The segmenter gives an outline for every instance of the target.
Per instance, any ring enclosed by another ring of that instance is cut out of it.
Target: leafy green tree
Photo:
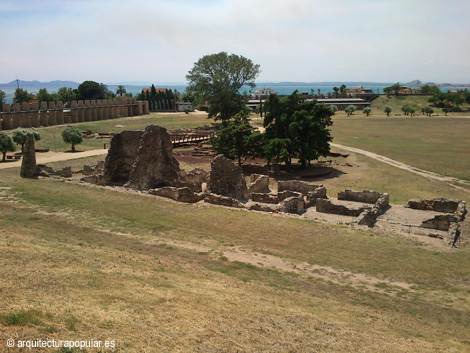
[[[75,100],[77,99],[77,95],[75,91],[71,88],[63,87],[59,89],[57,93],[57,100],[61,101],[65,103],[69,103],[73,100]]]
[[[103,93],[99,83],[98,83],[94,81],[85,81],[78,86],[78,90],[80,94],[80,98],[85,100],[98,99],[102,94]]]
[[[127,92],[124,86],[122,85],[118,85],[118,87],[116,91],[116,94],[120,95],[121,97],[127,93]]]
[[[2,131],[0,131],[0,152],[2,152],[3,156],[2,161],[3,163],[6,159],[6,153],[9,152],[14,152],[16,149],[16,145],[13,140],[11,136],[10,136],[6,133]]]
[[[370,107],[365,107],[363,110],[363,112],[367,115],[365,116],[369,116],[371,114],[372,110]]]
[[[218,153],[222,153],[228,158],[237,160],[240,166],[242,162],[242,158],[254,157],[260,153],[259,137],[260,133],[250,125],[250,121],[247,114],[241,113],[235,116],[230,120],[226,122],[216,136],[211,139],[213,147]]]
[[[446,117],[449,111],[450,111],[449,107],[446,106],[442,108],[442,109],[445,114]]]
[[[428,106],[424,108],[423,109],[423,113],[430,117],[434,112],[433,108]]]
[[[28,91],[20,88],[17,88],[14,95],[13,102],[16,103],[30,102],[32,99],[32,94],[28,93]]]
[[[331,117],[332,113],[331,108],[323,104],[318,104],[314,101],[305,101],[302,96],[297,91],[281,100],[277,95],[272,95],[265,101],[265,116],[263,124],[266,129],[265,132],[264,155],[267,160],[273,160],[278,163],[284,161],[289,168],[293,158],[298,158],[302,166],[305,167],[307,163],[320,157],[328,155],[329,151],[329,143],[332,139],[328,127],[332,125]]]
[[[79,144],[83,142],[83,135],[81,131],[78,128],[74,127],[69,127],[62,131],[62,135],[63,141],[67,144],[71,144],[71,146],[72,152],[76,152],[75,145]]]
[[[391,87],[385,87],[383,90],[385,94],[390,95],[391,95],[392,91]]]
[[[42,101],[48,102],[53,100],[53,96],[48,92],[46,88],[43,88],[38,91],[37,96],[39,102],[44,102]]]
[[[352,115],[356,109],[356,106],[354,105],[348,105],[345,109],[345,111],[347,115],[348,116]]]
[[[420,90],[422,94],[431,95],[435,95],[441,93],[440,89],[436,86],[431,85],[423,85],[425,86],[421,86]]]
[[[34,137],[35,141],[39,141],[41,139],[41,135],[36,129],[32,128],[28,129],[20,128],[16,128],[12,133],[12,138],[14,142],[20,145],[21,145],[21,151],[23,154],[24,150],[24,145],[26,140],[26,136],[31,133]]]
[[[386,116],[390,116],[391,111],[392,113],[392,108],[390,107],[385,107],[384,112],[388,115]]]
[[[4,110],[3,109],[3,104],[5,103],[6,93],[2,90],[0,90],[0,111]]]
[[[390,87],[392,92],[394,92],[395,95],[398,95],[398,93],[401,89],[405,89],[407,87],[400,85],[400,84],[398,81],[397,83],[393,85]]]
[[[347,86],[343,84],[342,84],[339,89],[340,93],[340,96],[344,98],[346,95],[345,90]]]
[[[338,111],[338,107],[336,105],[333,105],[329,106],[329,107],[331,111],[332,115],[336,115],[334,114]]]
[[[242,87],[246,86],[252,88],[256,87],[254,82],[259,73],[259,65],[255,65],[251,60],[244,57],[233,54],[229,55],[225,52],[219,52],[221,53],[204,56],[196,62],[186,77],[189,84],[188,88],[198,96],[200,102],[208,101],[210,103],[209,112],[209,118],[225,121],[231,118],[243,110],[248,99],[248,95],[243,95],[239,92]]]

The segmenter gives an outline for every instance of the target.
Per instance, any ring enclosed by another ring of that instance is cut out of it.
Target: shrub
[[[62,131],[62,133],[63,141],[67,144],[71,144],[72,152],[76,152],[75,147],[75,145],[79,144],[83,142],[83,135],[81,131],[78,128],[74,127],[69,127]]]

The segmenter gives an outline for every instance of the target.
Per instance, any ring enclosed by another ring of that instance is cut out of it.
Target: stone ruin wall
[[[70,106],[65,107],[63,102],[40,102],[40,106],[38,102],[29,103],[29,102],[9,104],[3,104],[3,111],[0,111],[0,130],[11,130],[19,127],[26,128],[30,128],[45,127],[55,125],[70,124],[93,121],[112,119],[120,117],[136,116],[149,114],[148,101],[138,101],[134,98],[128,97],[119,97],[114,99],[96,100],[84,100],[72,101]]]

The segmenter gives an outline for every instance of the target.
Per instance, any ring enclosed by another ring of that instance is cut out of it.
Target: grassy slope
[[[328,226],[298,219],[284,218],[213,207],[199,207],[153,198],[49,180],[20,180],[12,170],[2,172],[2,185],[12,187],[0,202],[4,225],[0,234],[3,271],[1,281],[5,299],[0,306],[3,339],[15,334],[21,337],[88,337],[117,340],[122,352],[142,351],[143,347],[156,347],[166,350],[198,347],[200,351],[227,349],[267,351],[307,350],[313,347],[323,351],[379,350],[400,351],[424,351],[443,349],[465,350],[469,343],[464,329],[469,325],[470,262],[468,251],[436,252],[402,238]],[[384,293],[354,287],[262,267],[226,261],[220,254],[225,246],[235,246],[277,256],[295,263],[304,261],[414,285],[410,291],[384,286]],[[210,252],[193,251],[163,244],[174,240],[209,246]],[[26,318],[24,323],[10,324],[14,315]]]
[[[452,251],[442,251],[422,245],[420,239],[325,225],[300,219],[278,217],[221,208],[180,204],[162,199],[49,180],[25,180],[18,177],[18,170],[2,170],[0,174],[0,210],[2,226],[0,233],[0,296],[0,345],[9,337],[28,339],[51,337],[58,339],[115,339],[119,345],[115,352],[168,351],[328,351],[335,352],[368,351],[418,352],[427,351],[470,351],[470,342],[467,334],[470,324],[470,247]],[[360,156],[353,155],[351,161],[362,168],[346,168],[343,177],[325,181],[330,192],[346,188],[373,188],[391,193],[392,201],[406,201],[409,197],[461,196],[445,184],[432,182]],[[348,271],[340,281],[294,273],[263,266],[226,261],[224,250],[238,248],[263,256],[271,255],[295,264],[303,262]],[[381,284],[372,289],[364,282],[352,287],[348,273],[357,273],[385,280],[410,283],[409,290]],[[106,123],[105,132],[117,125],[126,125],[126,129],[141,129],[146,123],[134,119],[127,124],[117,120],[92,124],[99,129]],[[155,122],[174,126],[190,123],[178,117],[155,117]],[[192,250],[172,245],[175,241],[205,247],[211,250]],[[72,165],[75,170],[88,161],[78,160],[55,164]]]

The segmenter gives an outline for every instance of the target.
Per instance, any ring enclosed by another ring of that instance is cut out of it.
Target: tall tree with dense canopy
[[[385,106],[384,112],[388,115],[386,116],[390,116],[391,111],[392,113],[392,108],[387,106],[386,108]]]
[[[2,90],[0,90],[0,111],[3,110],[3,104],[5,103],[6,93]]]
[[[2,131],[0,133],[0,153],[1,151],[3,155],[2,160],[2,162],[4,162],[6,158],[6,153],[9,152],[14,152],[16,149],[16,145],[11,137],[6,133]]]
[[[16,103],[30,102],[32,99],[32,94],[28,93],[28,91],[20,88],[17,88],[15,91],[14,95],[13,102]]]
[[[243,95],[239,92],[243,85],[254,89],[255,85],[254,81],[260,73],[259,65],[255,65],[251,60],[244,57],[233,54],[229,55],[225,52],[219,52],[221,53],[204,56],[196,62],[186,77],[189,85],[188,88],[198,96],[200,101],[207,101],[210,103],[209,112],[209,118],[225,121],[233,117],[245,108],[248,95]]]
[[[85,100],[96,99],[100,99],[101,93],[102,95],[102,90],[99,83],[98,83],[94,81],[85,81],[79,85],[78,90],[80,94],[80,98]]]
[[[77,95],[75,91],[71,88],[65,87],[63,87],[59,89],[57,93],[57,99],[65,103],[69,103],[73,100],[75,100],[77,99]]]
[[[246,158],[251,157],[257,157],[261,152],[260,138],[261,134],[254,128],[250,125],[250,121],[247,114],[241,113],[235,116],[224,125],[218,132],[217,136],[213,137],[211,140],[214,150],[225,155],[228,158],[237,160],[239,165],[241,165],[242,157]]]
[[[323,104],[318,104],[314,101],[305,101],[302,96],[296,91],[293,94],[280,100],[277,95],[272,95],[265,101],[265,116],[263,124],[266,129],[264,150],[265,158],[277,162],[285,162],[288,167],[291,165],[293,158],[298,158],[303,168],[312,160],[318,159],[321,156],[327,156],[329,152],[329,143],[332,139],[328,127],[332,125],[331,117],[332,113],[331,109],[327,106]]]

